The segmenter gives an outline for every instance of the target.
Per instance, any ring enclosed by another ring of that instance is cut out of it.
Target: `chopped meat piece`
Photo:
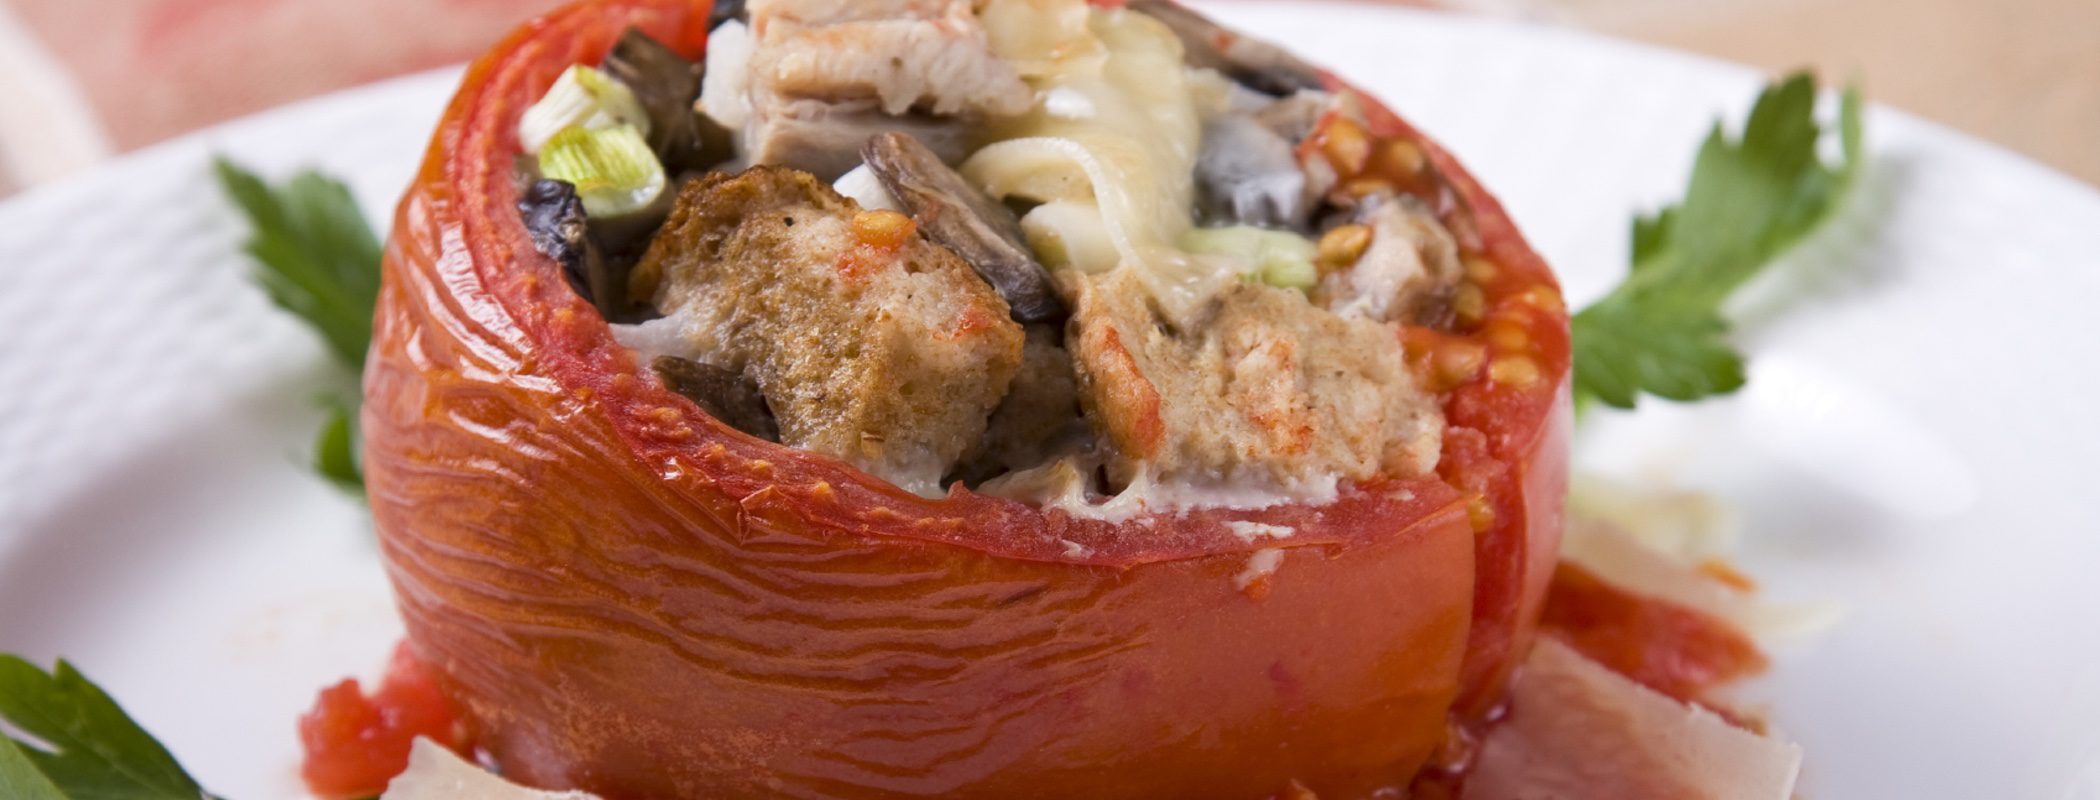
[[[1091,420],[1125,459],[1150,462],[1160,476],[1233,478],[1247,475],[1279,482],[1305,481],[1331,475],[1355,480],[1427,474],[1439,453],[1442,419],[1436,396],[1417,388],[1405,368],[1397,332],[1391,324],[1345,318],[1310,304],[1298,292],[1255,284],[1238,285],[1222,293],[1187,332],[1170,328],[1149,302],[1141,282],[1127,269],[1072,279],[1077,299],[1070,336],[1079,373],[1081,402]]]
[[[654,277],[656,305],[679,324],[693,350],[721,368],[753,376],[777,421],[782,444],[834,456],[922,495],[939,492],[939,480],[985,429],[987,416],[1005,395],[1021,359],[1023,334],[999,296],[952,253],[917,236],[907,217],[888,211],[866,212],[806,172],[759,166],[736,176],[717,173],[687,183],[666,226],[645,255],[637,273]]]
[[[859,149],[871,134],[891,129],[912,133],[947,160],[958,160],[964,153],[966,133],[986,119],[1018,115],[1032,107],[1034,94],[1009,64],[993,55],[970,0],[753,0],[748,42],[737,38],[721,64],[710,58],[709,91],[742,92],[744,99],[702,96],[709,114],[729,125],[744,124],[744,159],[751,164],[783,164],[808,170],[830,181],[860,162]]]
[[[1061,333],[1057,327],[1044,324],[1027,325],[1020,369],[1013,379],[1009,394],[992,413],[985,434],[967,453],[957,474],[972,482],[1010,471],[1040,466],[1059,452],[1079,446],[1085,440],[1085,426],[1079,415],[1076,380],[1070,353],[1060,344]]]
[[[1352,268],[1326,275],[1313,293],[1315,301],[1343,316],[1373,320],[1433,324],[1447,313],[1450,298],[1464,272],[1453,237],[1436,219],[1432,212],[1411,196],[1388,197],[1361,208],[1356,217],[1371,228],[1371,242]]]
[[[872,99],[836,102],[804,99],[779,99],[764,106],[748,128],[745,158],[749,163],[789,165],[832,181],[862,162],[861,148],[870,138],[881,133],[900,132],[913,136],[946,162],[959,162],[968,154],[968,132],[954,120],[913,113],[895,117],[881,112]]]
[[[985,33],[968,0],[755,0],[748,4],[757,45],[751,67],[756,90],[786,97],[843,100],[877,97],[884,112],[897,116],[917,107],[937,115],[973,113],[1007,116],[1023,113],[1032,103],[1033,93],[1009,64],[991,54]]]

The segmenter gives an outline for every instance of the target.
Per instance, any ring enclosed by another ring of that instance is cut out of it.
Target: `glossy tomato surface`
[[[1454,392],[1452,417],[1490,416],[1451,439],[1444,476],[1349,487],[1332,504],[1091,520],[958,490],[944,499],[920,499],[835,461],[752,439],[719,424],[643,370],[528,239],[515,209],[516,116],[571,63],[594,63],[625,28],[635,25],[692,56],[703,48],[706,3],[630,0],[573,5],[527,25],[472,66],[396,216],[366,381],[367,482],[383,550],[415,653],[436,668],[505,776],[546,788],[585,788],[609,797],[1267,797],[1295,784],[1336,799],[1401,788],[1438,745],[1487,630],[1507,649],[1528,627],[1536,557],[1556,540],[1565,444],[1557,403],[1566,370],[1564,316],[1547,315],[1527,390],[1495,386],[1487,366]],[[1492,306],[1552,281],[1488,200],[1452,209],[1526,282],[1511,291],[1482,285]],[[1243,539],[1228,522],[1289,527],[1288,539]],[[1471,390],[1483,411],[1462,411]],[[1392,119],[1388,135],[1414,136]]]

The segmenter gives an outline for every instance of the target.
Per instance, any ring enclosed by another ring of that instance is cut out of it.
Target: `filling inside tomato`
[[[1532,331],[1565,323],[1550,276],[1499,261],[1419,136],[1378,119],[1366,98],[1292,55],[1162,0],[1099,7],[1080,0],[859,4],[773,0],[716,21],[703,66],[632,30],[598,64],[572,64],[517,122],[523,221],[535,240],[658,379],[722,426],[843,461],[924,497],[966,488],[1089,517],[1330,502],[1343,484],[1437,475],[1451,390],[1484,381],[1549,397],[1559,382],[1553,337]],[[1528,292],[1536,315],[1506,310],[1500,299]]]

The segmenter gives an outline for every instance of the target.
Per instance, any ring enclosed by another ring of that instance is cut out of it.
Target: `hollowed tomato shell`
[[[1556,541],[1564,455],[1565,315],[1543,402],[1515,403],[1507,431],[1472,434],[1479,453],[1448,455],[1445,476],[1347,487],[1333,503],[1090,521],[958,489],[943,499],[919,499],[835,461],[749,438],[719,424],[643,370],[528,239],[515,207],[516,118],[570,63],[595,63],[624,29],[634,25],[694,57],[704,48],[706,2],[619,0],[567,6],[522,28],[472,65],[395,217],[365,383],[366,477],[383,553],[415,653],[435,668],[504,776],[536,787],[588,789],[611,799],[687,797],[1268,797],[1296,783],[1333,799],[1404,786],[1442,741],[1483,630],[1498,630],[1504,651],[1536,615],[1531,561]],[[1517,267],[1545,273],[1510,229]],[[1482,530],[1480,506],[1515,504]],[[1472,199],[1472,214],[1501,213]]]

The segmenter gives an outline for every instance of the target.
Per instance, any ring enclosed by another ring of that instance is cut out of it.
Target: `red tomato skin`
[[[1399,791],[1440,742],[1480,641],[1520,639],[1538,557],[1555,542],[1564,468],[1565,317],[1540,316],[1540,386],[1469,390],[1522,419],[1455,422],[1479,451],[1458,474],[1347,487],[1333,503],[1095,521],[962,491],[937,499],[917,498],[833,461],[751,439],[725,428],[653,380],[527,239],[514,207],[515,118],[567,64],[595,62],[629,24],[695,56],[703,49],[707,3],[613,0],[568,6],[525,26],[470,68],[395,219],[366,381],[367,485],[384,558],[413,644],[431,660],[504,775],[541,788],[586,788],[611,799],[690,796],[891,797],[908,795],[1256,798],[1297,787],[1336,799]],[[1552,283],[1505,221],[1480,220],[1484,246],[1509,262],[1515,288]],[[1226,524],[1245,521],[1292,528],[1289,542],[1245,542]],[[1247,576],[1257,550],[1285,549],[1275,574]],[[1468,512],[1478,499],[1496,510],[1484,534]],[[1473,214],[1500,214],[1474,186]],[[1498,310],[1514,287],[1485,287]],[[1430,147],[1440,169],[1462,176],[1455,163]]]
[[[1529,650],[1558,555],[1567,480],[1569,440],[1573,424],[1571,385],[1572,356],[1568,317],[1554,273],[1528,243],[1498,201],[1446,150],[1377,100],[1337,76],[1328,75],[1329,88],[1357,91],[1369,131],[1377,140],[1402,139],[1415,143],[1442,187],[1433,202],[1468,262],[1468,284],[1479,288],[1483,299],[1479,320],[1459,320],[1457,334],[1489,344],[1489,369],[1453,390],[1446,402],[1447,433],[1439,473],[1454,486],[1479,500],[1487,511],[1477,532],[1474,610],[1460,694],[1452,715],[1455,726],[1478,726],[1497,712],[1508,677]],[[1528,361],[1529,382],[1497,380],[1493,361]],[[1519,347],[1509,347],[1487,334],[1500,325],[1521,332]],[[1472,276],[1475,261],[1491,265],[1491,275]]]

